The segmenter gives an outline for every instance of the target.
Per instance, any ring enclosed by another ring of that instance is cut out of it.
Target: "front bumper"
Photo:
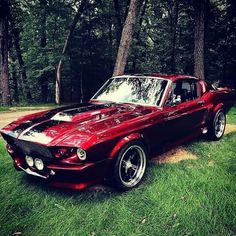
[[[64,163],[45,163],[45,167],[42,171],[38,171],[35,167],[29,167],[26,163],[23,156],[16,156],[9,153],[12,157],[15,168],[20,171],[23,171],[29,175],[43,179],[45,182],[51,186],[61,188],[66,188],[80,190],[84,189],[94,184],[96,184],[102,181],[106,175],[109,162],[109,160],[105,160],[97,162],[91,163],[66,164]]]
[[[93,162],[77,162],[77,157],[76,160],[72,157],[66,159],[56,160],[53,157],[48,147],[32,142],[17,139],[8,135],[4,134],[3,136],[7,143],[7,149],[10,156],[12,157],[15,168],[20,171],[23,171],[29,175],[41,178],[52,186],[59,187],[77,189],[83,189],[93,184],[95,184],[103,180],[106,175],[108,166],[110,161],[109,159]],[[31,156],[33,159],[38,158],[42,160],[44,168],[41,171],[35,167],[35,162],[33,166],[29,166],[26,162],[25,157],[26,155]],[[14,147],[12,150],[11,146]]]
[[[49,174],[43,175],[31,170],[30,168],[24,168],[20,166],[17,167],[19,168],[25,172],[26,173],[30,175],[31,175],[45,179],[47,179],[51,176]]]

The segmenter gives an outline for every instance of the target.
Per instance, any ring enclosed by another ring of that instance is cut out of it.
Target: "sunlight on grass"
[[[123,193],[116,192],[110,188],[98,191],[89,189],[81,192],[53,189],[44,185],[41,181],[35,180],[20,172],[15,171],[5,149],[3,140],[0,138],[0,173],[1,177],[0,186],[0,206],[1,210],[0,217],[0,235],[11,235],[15,232],[22,232],[23,235],[136,235],[236,235],[236,199],[235,195],[236,189],[235,181],[236,177],[236,132],[225,135],[219,142],[211,142],[200,139],[184,146],[185,148],[197,156],[198,160],[186,160],[172,165],[164,164],[160,165],[150,164],[145,180],[137,189]],[[229,112],[229,121],[236,124],[235,115],[235,108]]]

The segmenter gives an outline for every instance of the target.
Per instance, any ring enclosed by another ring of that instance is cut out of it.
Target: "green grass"
[[[10,111],[10,107],[0,106],[0,112],[3,112]]]
[[[0,236],[11,235],[15,232],[22,232],[22,235],[116,235],[132,235],[136,236],[147,235],[197,235],[201,236],[216,235],[236,235],[236,133],[230,133],[218,142],[211,142],[204,140],[198,140],[184,146],[198,156],[198,160],[187,160],[176,164],[150,165],[144,182],[136,189],[123,193],[118,193],[109,188],[104,191],[89,190],[78,192],[52,189],[32,180],[22,173],[14,171],[11,161],[5,150],[3,140],[0,140],[0,232]],[[227,119],[232,123],[236,124],[235,108],[232,108]]]
[[[227,123],[232,124],[236,124],[236,107],[232,107],[229,111],[227,115]]]

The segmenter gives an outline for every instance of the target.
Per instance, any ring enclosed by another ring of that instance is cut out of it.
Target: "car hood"
[[[105,134],[116,127],[126,124],[133,124],[143,116],[152,112],[158,108],[154,107],[131,104],[100,103],[89,102],[87,103],[79,104],[71,106],[63,107],[44,112],[41,112],[37,114],[24,117],[10,124],[1,130],[2,134],[6,134],[18,139],[37,143],[50,146],[55,145],[78,146],[82,147],[87,142],[96,142],[99,138],[106,136]]]

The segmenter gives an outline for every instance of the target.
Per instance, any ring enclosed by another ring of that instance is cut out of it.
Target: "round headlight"
[[[35,166],[38,170],[43,170],[44,166],[44,164],[42,160],[38,158],[36,158],[34,162]]]
[[[29,156],[27,156],[26,155],[25,160],[28,165],[28,166],[32,167],[34,164],[33,158]]]
[[[83,149],[79,148],[77,150],[77,155],[80,160],[85,160],[86,158],[86,153]]]

